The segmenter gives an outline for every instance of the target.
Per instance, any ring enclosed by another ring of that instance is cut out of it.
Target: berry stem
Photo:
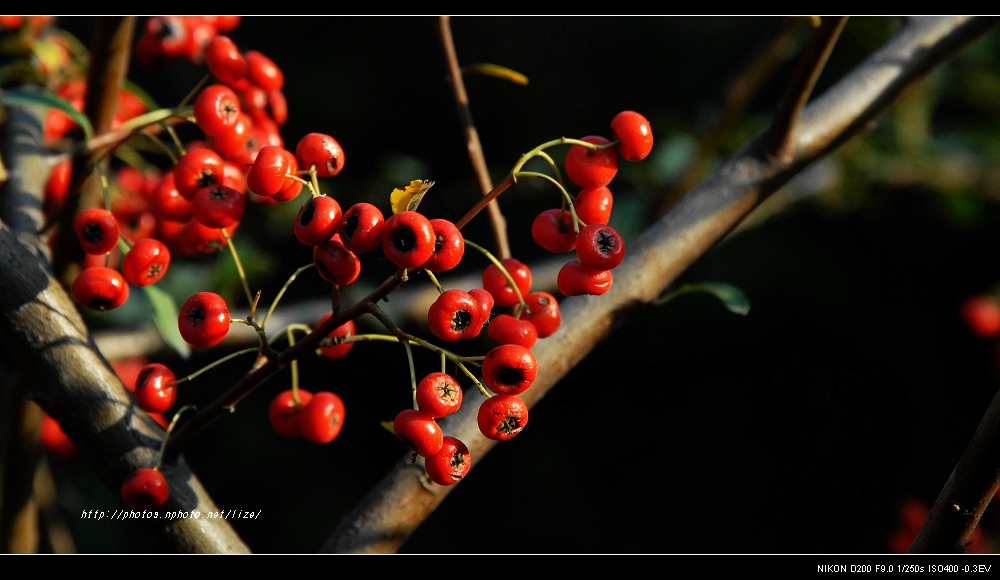
[[[260,326],[263,330],[266,324],[276,307],[279,301],[290,286],[292,282],[296,279],[299,274],[310,268],[315,267],[315,263],[310,263],[299,268],[289,276],[285,283],[279,291],[267,312]]]
[[[251,347],[236,351],[216,360],[202,368],[184,377],[178,379],[173,382],[174,385],[178,385],[185,382],[192,380],[211,369],[239,356],[250,353],[258,352],[259,348],[257,347]]]
[[[168,441],[172,432],[180,417],[186,410],[196,410],[195,405],[185,405],[176,412],[175,412],[168,426],[164,437],[161,443],[153,468],[158,470],[162,463]]]
[[[253,304],[254,300],[250,290],[244,268],[233,243],[228,231],[223,228],[222,231],[224,237],[227,241],[226,247],[227,246],[233,259],[249,304]]]

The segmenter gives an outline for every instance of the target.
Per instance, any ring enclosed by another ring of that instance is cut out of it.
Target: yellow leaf
[[[390,204],[393,215],[404,211],[415,211],[423,197],[435,182],[430,180],[412,180],[408,185],[396,188],[392,191],[390,199]]]
[[[523,74],[503,66],[486,63],[478,63],[462,67],[461,71],[464,74],[475,73],[502,79],[507,80],[515,84],[526,86],[529,82],[527,77]]]

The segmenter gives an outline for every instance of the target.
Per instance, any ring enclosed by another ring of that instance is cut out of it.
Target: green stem
[[[269,319],[276,307],[278,303],[293,281],[304,271],[310,268],[315,267],[315,263],[311,263],[299,268],[289,276],[285,283],[280,290],[269,308],[261,324],[261,328],[265,327]]]
[[[248,283],[245,271],[239,257],[228,231],[223,228],[222,231],[224,237],[227,241],[227,246],[232,256],[247,298],[249,305],[254,302]]]
[[[211,369],[223,363],[245,354],[256,352],[260,349],[253,347],[240,350],[229,354],[184,377],[178,379],[173,382],[174,385],[178,385],[185,382],[192,380]]]

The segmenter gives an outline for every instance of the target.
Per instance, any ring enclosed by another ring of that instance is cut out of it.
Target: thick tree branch
[[[78,310],[52,271],[45,242],[36,232],[41,218],[39,193],[47,173],[41,154],[41,115],[22,108],[8,107],[9,119],[4,131],[3,155],[11,170],[11,178],[3,185],[0,231],[0,353],[23,373],[20,382],[30,386],[30,396],[56,419],[110,489],[117,490],[126,477],[138,468],[153,466],[164,432],[147,414],[139,409],[93,340]],[[198,553],[238,553],[250,550],[224,519],[184,518],[175,520],[147,519],[152,537],[161,539],[163,551]],[[217,507],[181,458],[162,467],[173,492],[162,510],[217,511]],[[5,469],[35,468],[30,466],[5,465]]]
[[[625,318],[643,310],[693,262],[733,229],[745,216],[801,170],[864,129],[911,84],[998,24],[994,18],[923,17],[911,19],[890,41],[836,85],[802,111],[796,130],[790,135],[790,155],[784,163],[766,154],[768,131],[764,131],[679,202],[629,247],[629,254],[615,273],[614,286],[602,297],[572,297],[562,302],[563,323],[559,331],[533,348],[540,370],[537,380],[521,397],[532,406]],[[395,553],[415,529],[455,487],[424,486],[421,465],[406,455],[367,497],[336,529],[322,549],[332,553]],[[496,444],[480,435],[476,422],[477,405],[471,403],[443,421],[445,430],[468,444],[474,463]],[[999,466],[995,453],[986,468],[996,472]]]

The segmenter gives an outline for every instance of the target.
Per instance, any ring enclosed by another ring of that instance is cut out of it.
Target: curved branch
[[[628,256],[615,272],[615,285],[602,297],[571,297],[562,302],[563,323],[559,331],[533,348],[540,371],[534,384],[521,397],[532,406],[624,319],[645,308],[693,262],[733,229],[747,214],[809,164],[863,130],[898,97],[902,90],[998,24],[994,18],[942,17],[912,18],[890,41],[824,95],[805,108],[790,139],[790,156],[784,162],[767,155],[768,131],[759,135],[677,204],[630,246]],[[342,553],[395,553],[422,520],[441,503],[454,487],[423,486],[422,469],[405,455],[359,506],[342,521],[323,547],[324,551]],[[476,421],[476,405],[464,405],[455,416],[448,417],[445,429],[468,444],[474,461],[487,453],[495,443],[480,435]],[[997,468],[996,460],[988,467]]]
[[[4,157],[10,164],[12,178],[3,185],[0,230],[0,352],[9,361],[14,361],[23,374],[21,384],[30,386],[30,397],[55,418],[78,447],[87,452],[86,458],[111,491],[120,488],[122,480],[137,469],[154,465],[164,432],[146,413],[140,410],[92,338],[76,306],[52,271],[45,242],[37,233],[41,217],[39,192],[49,171],[40,169],[41,113],[10,106],[8,123],[5,128]],[[184,518],[175,520],[143,519],[150,526],[153,537],[162,538],[164,551],[198,553],[244,553],[250,550],[224,519]],[[160,509],[210,512],[218,509],[181,457],[177,462],[162,466],[172,492],[169,500]]]

